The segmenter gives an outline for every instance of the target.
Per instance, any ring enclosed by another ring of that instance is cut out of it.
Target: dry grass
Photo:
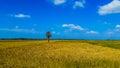
[[[50,42],[52,43],[47,43],[47,41],[17,41],[13,40],[15,41],[0,41],[0,68],[120,68],[120,50],[110,47],[105,46],[105,47],[102,45],[100,47],[100,43],[98,44],[99,43],[93,44],[89,43],[89,41],[61,41],[55,40]],[[111,44],[109,43],[113,44],[113,42],[111,43],[111,41],[106,41],[104,42]],[[120,43],[119,41],[118,41],[114,43]],[[96,42],[98,41],[93,41]]]

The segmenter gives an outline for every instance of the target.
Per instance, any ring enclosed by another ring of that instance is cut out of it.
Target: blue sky
[[[45,35],[47,31],[50,31],[52,33],[52,37],[53,39],[57,38],[64,39],[120,39],[120,0],[0,0],[0,38],[38,38],[42,39],[45,38]]]

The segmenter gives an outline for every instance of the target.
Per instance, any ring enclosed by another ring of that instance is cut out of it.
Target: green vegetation
[[[100,46],[111,47],[111,48],[120,49],[120,41],[117,40],[107,40],[107,41],[102,40],[102,41],[87,41],[87,43],[93,44],[93,45],[100,45]],[[85,42],[86,42],[86,41]]]
[[[71,40],[51,40],[50,44],[49,42],[48,44],[47,41],[43,40],[7,40],[1,40],[0,43],[0,68],[120,68],[120,48],[120,41],[95,41]]]

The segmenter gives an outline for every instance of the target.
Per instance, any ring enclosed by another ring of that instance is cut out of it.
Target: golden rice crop
[[[49,43],[46,42],[48,41],[37,41],[33,40],[25,41],[20,40],[18,41],[12,40],[14,41],[0,41],[0,68],[119,68],[120,66],[120,50],[118,49],[108,47],[100,46],[100,44],[93,44],[87,43],[90,41],[75,41],[69,40],[67,41],[63,40],[61,41],[57,40],[53,40]],[[112,42],[110,41],[105,41],[105,42],[110,44]],[[119,41],[118,41],[114,43],[120,43]],[[98,41],[93,41],[96,42]]]

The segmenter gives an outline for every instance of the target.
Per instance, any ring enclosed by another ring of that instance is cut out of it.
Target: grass
[[[27,40],[21,41],[23,40],[14,40],[2,41],[1,39],[0,44],[0,68],[120,68],[120,48],[120,41],[87,41],[65,40],[53,40],[49,43],[46,43],[48,42],[44,40],[44,41]]]
[[[104,47],[110,47],[110,48],[120,49],[120,41],[117,40],[115,41],[115,40],[110,41],[109,39],[108,41],[104,41],[103,39],[102,41],[87,41],[87,43],[93,44],[93,45],[100,45],[100,46],[104,46]],[[86,41],[85,42],[86,42]]]

